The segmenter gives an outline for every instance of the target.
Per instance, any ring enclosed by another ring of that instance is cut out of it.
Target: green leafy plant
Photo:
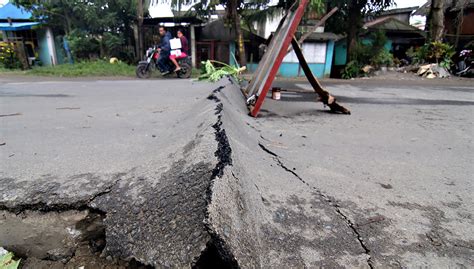
[[[441,43],[443,42],[435,41],[437,42],[432,42],[429,47],[430,48],[428,54],[427,53],[428,60],[438,63],[442,61],[451,61],[451,58],[455,55],[455,51],[454,47],[446,43]]]
[[[2,67],[8,69],[17,69],[21,68],[21,63],[16,53],[15,48],[13,43],[4,42],[0,42],[0,67]]]
[[[428,43],[416,49],[412,47],[407,51],[407,55],[412,59],[412,64],[436,63],[445,68],[449,69],[452,64],[452,58],[455,54],[455,50],[454,47],[446,43],[438,42],[431,42],[433,43]]]
[[[364,42],[360,41],[357,42],[352,51],[351,57],[352,61],[349,62],[343,70],[341,74],[343,79],[348,79],[352,78],[357,77],[363,74],[361,71],[363,67],[369,65],[373,67],[379,67],[383,65],[391,66],[394,65],[394,60],[393,56],[385,47],[388,39],[384,31],[376,31],[370,35],[370,39]]]
[[[20,262],[20,260],[14,260],[14,254],[11,252],[10,252],[6,251],[8,252],[1,254],[0,252],[0,269],[15,269],[19,268]]]
[[[69,42],[71,50],[74,56],[79,59],[89,59],[93,55],[98,55],[100,51],[100,43],[98,39],[84,31],[79,30],[75,29],[76,30],[71,31],[69,35],[67,35]]]
[[[247,69],[245,67],[239,68],[232,66],[226,64],[221,62],[210,60],[206,61],[201,63],[201,74],[198,79],[201,80],[207,80],[211,82],[217,82],[222,78],[226,76],[231,76],[238,80],[238,75]],[[215,67],[214,63],[219,65],[222,67]]]
[[[342,72],[342,74],[341,74],[343,79],[350,79],[359,76],[361,68],[360,64],[355,61],[350,61],[345,67]]]
[[[394,63],[394,59],[392,54],[386,49],[383,49],[377,53],[372,59],[371,61],[373,65],[378,66],[386,65],[387,66],[392,66]]]

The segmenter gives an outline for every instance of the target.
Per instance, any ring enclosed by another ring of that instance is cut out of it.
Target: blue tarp
[[[28,11],[23,8],[15,6],[15,5],[11,3],[7,3],[2,7],[0,7],[0,20],[6,20],[9,18],[13,20],[13,21],[18,20],[28,20],[32,18],[32,14]]]
[[[35,26],[41,24],[38,22],[15,22],[11,23],[11,24],[7,22],[3,23],[0,22],[0,30],[7,31],[13,31],[28,30]]]

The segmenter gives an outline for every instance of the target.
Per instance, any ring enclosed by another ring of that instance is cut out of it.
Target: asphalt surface
[[[107,252],[113,255],[157,266],[188,267],[212,244],[219,249],[219,254],[245,268],[335,268],[340,267],[353,268],[474,267],[473,150],[474,87],[468,83],[437,83],[384,81],[326,82],[322,83],[353,114],[349,116],[328,113],[304,81],[282,81],[274,84],[290,91],[282,93],[282,101],[266,100],[259,118],[250,118],[236,86],[224,81],[218,84],[197,83],[186,80],[49,80],[32,81],[1,77],[0,82],[0,138],[0,145],[1,210],[14,212],[27,210],[58,211],[95,209],[105,213]],[[219,92],[212,91],[222,85]]]
[[[15,220],[0,221],[0,241],[2,246],[9,247],[26,256],[33,252],[22,242],[33,241],[44,246],[42,253],[35,251],[35,258],[55,260],[66,260],[73,256],[76,246],[69,245],[60,250],[49,241],[73,241],[74,235],[89,232],[81,230],[81,216],[84,210],[99,212],[103,215],[107,242],[106,254],[126,260],[134,258],[145,264],[183,267],[190,266],[206,247],[210,237],[203,222],[205,218],[208,199],[206,195],[211,183],[211,174],[219,160],[213,155],[217,148],[215,131],[212,127],[217,121],[215,110],[216,104],[206,98],[217,86],[204,83],[195,83],[190,80],[144,81],[50,81],[22,82],[5,79],[0,86],[1,141],[6,144],[1,146],[0,179],[1,209],[19,214],[24,213],[26,227],[9,225]],[[36,230],[35,234],[21,233],[15,230],[29,231],[27,223],[43,219],[48,222],[52,217],[39,218],[29,213],[34,211],[68,213],[80,211],[75,225],[62,228],[73,231],[68,238],[42,237],[42,233],[49,234],[48,230]]]
[[[307,84],[286,82],[276,84],[281,87],[301,91],[283,93],[281,101],[267,100],[261,118],[257,119],[255,126],[261,130],[262,140],[268,148],[281,157],[283,163],[300,176],[308,185],[337,200],[339,207],[355,226],[371,256],[371,262],[376,268],[397,267],[409,268],[428,267],[446,268],[451,267],[473,267],[474,248],[473,195],[474,153],[473,148],[474,84],[446,85],[429,82],[427,86],[419,82],[376,81],[366,82],[358,81],[354,83],[326,83],[330,92],[353,113],[349,116],[327,114],[321,105],[311,102],[315,98]]]

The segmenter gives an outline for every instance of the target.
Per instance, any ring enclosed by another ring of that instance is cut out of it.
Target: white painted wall
[[[302,48],[303,54],[308,63],[325,63],[326,61],[327,42],[310,43],[304,42]],[[283,62],[288,63],[299,63],[299,61],[294,51],[291,51],[290,53],[286,55],[283,61]]]

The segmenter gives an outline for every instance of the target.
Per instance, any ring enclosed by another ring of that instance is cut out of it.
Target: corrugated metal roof
[[[363,28],[368,29],[378,29],[388,31],[393,31],[414,32],[419,32],[421,33],[422,31],[415,27],[392,17],[384,17],[368,22],[364,24]]]
[[[15,20],[30,20],[32,17],[32,13],[24,9],[25,8],[18,7],[11,3],[8,3],[2,7],[0,7],[0,20],[6,20],[10,18],[10,19]]]
[[[11,23],[5,22],[0,22],[0,30],[5,31],[14,31],[27,30],[31,29],[35,26],[40,25],[40,23],[38,22],[15,22]]]
[[[444,4],[444,8],[449,11],[455,11],[459,10],[464,7],[465,8],[474,6],[474,0],[445,0]],[[428,1],[416,11],[413,15],[416,15],[427,16],[429,12],[431,4],[431,0],[429,1]]]
[[[332,40],[336,41],[341,39],[344,37],[343,35],[339,35],[331,32],[325,32],[317,33],[319,32],[314,32],[305,40],[310,41],[325,41]],[[297,36],[299,36],[298,34]]]

